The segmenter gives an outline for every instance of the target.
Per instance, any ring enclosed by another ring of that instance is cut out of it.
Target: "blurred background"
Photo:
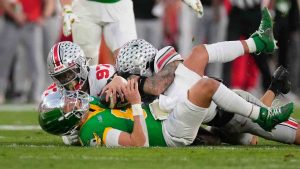
[[[201,0],[204,8],[204,16],[200,18],[185,4],[180,0],[132,0],[134,5],[135,23],[138,37],[148,41],[158,48],[168,45],[173,45],[183,57],[187,56],[194,45],[201,43],[214,43],[220,41],[246,39],[257,29],[260,22],[260,11],[262,6],[268,6],[275,21],[274,30],[274,35],[278,42],[279,49],[273,55],[245,55],[232,62],[222,64],[218,63],[209,65],[205,73],[210,76],[221,78],[228,87],[246,90],[259,97],[269,85],[273,71],[281,64],[290,71],[290,78],[292,82],[292,91],[284,97],[299,103],[300,91],[300,34],[299,27],[300,23],[299,10],[300,0]],[[42,92],[51,84],[51,80],[47,73],[46,59],[49,51],[54,43],[66,40],[72,41],[72,36],[65,37],[62,33],[62,10],[59,0],[0,0],[0,104],[18,104],[39,103]],[[111,52],[103,42],[100,48],[99,63],[115,63]]]

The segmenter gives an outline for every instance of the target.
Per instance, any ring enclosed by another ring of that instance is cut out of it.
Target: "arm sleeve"
[[[118,143],[120,135],[122,131],[112,128],[106,128],[104,131],[103,137],[103,141],[107,148],[108,147],[120,147],[119,143]]]

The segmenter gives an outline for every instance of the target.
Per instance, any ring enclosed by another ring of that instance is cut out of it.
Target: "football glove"
[[[204,13],[203,12],[203,7],[201,1],[202,0],[184,0],[182,1],[195,11],[198,17],[202,17]]]
[[[72,28],[72,24],[75,22],[79,22],[78,16],[73,13],[72,8],[70,5],[66,5],[62,8],[64,9],[63,12],[63,32],[64,36],[69,36],[71,33]]]
[[[63,143],[66,145],[74,145],[72,146],[76,145],[80,145],[79,139],[79,135],[77,134],[79,134],[78,130],[75,129],[71,131],[70,134],[62,136]]]

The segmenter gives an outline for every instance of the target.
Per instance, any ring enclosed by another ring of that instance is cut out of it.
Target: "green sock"
[[[253,37],[252,37],[256,46],[256,52],[261,53],[259,52],[263,52],[262,51],[265,47],[265,45],[261,39],[260,40],[259,36],[255,36]]]

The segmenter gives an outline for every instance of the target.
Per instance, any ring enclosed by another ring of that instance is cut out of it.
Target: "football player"
[[[173,65],[173,74],[178,64],[179,64],[178,69],[174,83],[172,83],[168,97],[160,97],[160,108],[167,112],[179,110],[180,104],[173,104],[174,102],[178,103],[177,97],[172,97],[170,100],[170,96],[177,96],[181,95],[185,97],[180,97],[180,99],[187,99],[185,100],[178,100],[185,105],[185,111],[202,111],[199,114],[203,115],[199,121],[199,126],[206,116],[206,112],[211,109],[214,110],[217,106],[213,103],[209,106],[212,99],[220,105],[219,106],[228,111],[238,113],[244,116],[249,116],[267,130],[271,130],[275,125],[286,120],[292,111],[292,104],[288,104],[280,108],[274,109],[270,109],[270,114],[265,108],[254,105],[242,99],[226,88],[226,87],[211,79],[207,79],[199,81],[199,85],[192,90],[197,92],[194,98],[187,98],[187,90],[201,78],[201,70],[204,69],[207,62],[199,62],[200,66],[195,67],[195,62],[192,63],[191,60],[186,60],[184,65],[174,62],[168,63],[171,61],[178,60],[182,61],[177,53],[169,47],[157,53],[166,54],[156,60],[154,67],[155,71],[162,69],[167,70],[168,75],[170,75],[171,69],[167,69],[168,66]],[[252,38],[248,40],[249,45],[244,41],[240,42],[229,42],[211,45],[212,51],[216,50],[214,59],[226,59],[224,55],[220,55],[218,50],[222,45],[229,47],[230,45],[234,46],[238,49],[242,48],[243,52],[251,46],[251,43],[259,51],[264,52],[273,51],[275,47],[275,43],[272,37],[272,23],[267,10],[263,10],[263,20],[260,27],[260,31],[255,33]],[[129,58],[125,59],[130,72],[128,73],[135,73],[141,75],[147,75],[147,73],[151,73],[152,64],[150,63],[152,58],[148,57],[146,62],[134,62]],[[139,47],[148,49],[144,53],[154,55],[157,51],[149,44],[139,40],[137,41],[130,42],[119,52],[127,57],[126,52],[132,52],[131,46],[137,52],[140,51]],[[206,59],[208,54],[205,50],[204,46],[199,45],[197,52],[192,53],[191,58],[200,59],[199,61]],[[164,81],[174,78],[174,75],[166,76],[168,79],[161,79],[161,82],[166,86],[171,84]],[[197,102],[198,109],[190,110],[192,103],[190,103],[188,99],[192,99],[194,103]],[[141,78],[140,84],[145,84],[145,86],[141,85],[140,91],[146,90],[145,89],[147,82],[145,82],[146,78]],[[237,53],[228,53],[228,50],[224,49],[225,55],[229,54],[229,58],[236,57]],[[224,92],[230,99],[221,98]],[[234,102],[239,102],[240,106],[238,107],[232,104]],[[184,79],[186,71],[189,75],[188,79]],[[120,62],[119,67],[124,67],[124,63]],[[202,57],[196,57],[194,53],[202,55]],[[219,93],[214,99],[213,97],[215,93]],[[220,85],[221,89],[216,92]],[[188,70],[190,67],[194,72]],[[157,91],[161,90],[159,85]],[[131,72],[136,70],[141,72]],[[183,79],[183,84],[179,81]],[[120,70],[126,73],[128,71]],[[183,76],[179,76],[181,72]],[[179,88],[175,86],[179,84]],[[210,112],[209,116],[213,116]],[[186,69],[185,65],[189,67]],[[157,74],[163,72],[163,70],[158,73]],[[138,57],[132,57],[135,59]],[[199,87],[202,90],[198,90]],[[204,97],[198,97],[202,95]],[[174,110],[174,105],[176,106]]]
[[[47,61],[48,74],[50,75],[54,82],[54,83],[50,85],[43,95],[47,95],[49,92],[54,91],[61,89],[72,90],[80,90],[86,92],[92,96],[100,97],[101,92],[102,88],[109,82],[114,82],[120,84],[124,82],[124,79],[120,77],[113,78],[116,73],[114,66],[109,64],[102,64],[90,66],[88,65],[88,61],[82,49],[76,44],[72,42],[64,41],[65,42],[60,42],[54,45],[51,49],[48,56]]]
[[[73,41],[82,47],[83,50],[86,54],[91,59],[89,65],[98,65],[99,49],[101,42],[101,34],[103,33],[105,41],[109,49],[113,52],[117,51],[120,47],[128,41],[137,38],[134,16],[133,9],[133,4],[131,0],[60,0],[63,8],[63,33],[66,37],[72,33]]]
[[[195,47],[190,55],[182,63],[182,59],[178,53],[171,47],[167,47],[159,51],[146,41],[140,39],[129,42],[122,47],[119,52],[116,66],[119,73],[126,77],[131,74],[137,74],[139,77],[140,94],[147,94],[160,95],[159,100],[159,106],[163,111],[176,114],[171,121],[176,121],[176,117],[181,116],[186,111],[194,114],[199,126],[202,122],[213,118],[214,114],[209,112],[214,111],[217,106],[223,110],[238,114],[245,117],[249,117],[267,131],[271,131],[276,125],[287,120],[289,116],[293,111],[293,104],[290,103],[278,108],[267,109],[263,106],[259,106],[246,101],[233,92],[215,79],[204,77],[205,66],[210,62],[223,62],[230,61],[245,53],[262,52],[273,52],[276,47],[276,42],[273,36],[273,23],[269,11],[265,7],[262,12],[262,20],[258,30],[248,39],[244,41],[235,41],[223,42],[210,45],[199,45]],[[169,135],[176,135],[180,130],[169,130]]]
[[[166,134],[173,126],[165,120],[166,121],[159,121],[154,119],[151,107],[145,106],[141,107],[141,99],[138,90],[138,84],[133,80],[129,80],[128,85],[122,89],[127,100],[132,104],[131,109],[127,108],[122,110],[116,109],[105,109],[103,105],[95,98],[90,97],[84,92],[69,92],[64,93],[58,92],[53,92],[46,96],[40,105],[39,114],[39,122],[42,128],[49,133],[57,135],[61,135],[69,133],[75,128],[79,128],[80,143],[84,146],[137,146],[178,146],[178,144],[174,144],[174,137],[177,137],[177,142],[181,142],[186,140],[186,138],[181,136],[179,138],[177,135],[173,136]],[[179,119],[186,119],[182,116],[173,122],[180,126],[182,124],[176,123],[182,121]],[[188,112],[185,116],[189,116]]]

